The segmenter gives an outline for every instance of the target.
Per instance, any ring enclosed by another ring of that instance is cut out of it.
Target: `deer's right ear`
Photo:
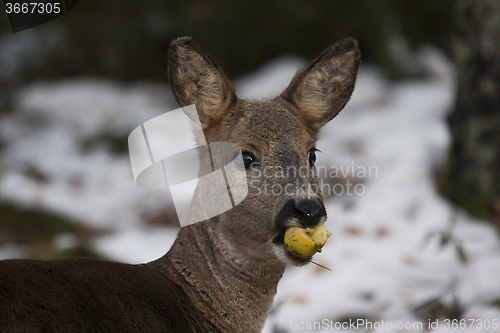
[[[176,99],[181,107],[193,104],[195,103],[203,129],[208,128],[213,123],[222,118],[232,103],[237,99],[233,88],[223,72],[208,53],[197,43],[190,37],[183,37],[175,40],[171,43],[168,56],[168,69],[170,85]]]
[[[319,128],[336,116],[344,107],[350,98],[353,91],[356,77],[361,55],[357,43],[354,39],[347,38],[329,47],[307,67],[296,74],[289,86],[283,93],[281,97],[295,105],[299,113],[303,118],[306,123],[313,131],[317,132]]]

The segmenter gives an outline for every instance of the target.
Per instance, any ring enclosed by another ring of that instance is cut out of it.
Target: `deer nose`
[[[316,200],[302,200],[295,203],[295,209],[299,216],[305,219],[312,219],[321,217],[326,215],[326,211],[324,205],[320,201]]]

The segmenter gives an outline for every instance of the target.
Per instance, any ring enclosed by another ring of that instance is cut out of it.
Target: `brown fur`
[[[249,195],[236,207],[214,218],[182,228],[175,243],[166,255],[154,262],[138,266],[79,259],[48,262],[14,260],[0,263],[0,331],[19,332],[259,332],[262,328],[276,292],[277,285],[287,264],[300,265],[307,263],[291,256],[283,245],[284,230],[290,226],[303,226],[323,223],[326,217],[319,190],[306,198],[304,191],[276,196],[262,194],[263,185],[310,189],[317,181],[314,168],[309,166],[308,157],[314,146],[319,128],[341,111],[352,93],[360,56],[356,41],[348,39],[333,45],[308,66],[297,74],[286,91],[273,101],[244,101],[238,99],[223,72],[206,52],[190,38],[180,38],[172,43],[169,55],[169,78],[174,95],[181,106],[196,104],[207,142],[233,142],[245,152],[252,153],[259,162],[258,167],[247,170],[248,181],[258,181],[260,186],[249,186]],[[305,176],[267,177],[260,170],[267,170],[271,173],[287,167],[302,168],[308,172]],[[304,217],[297,208],[300,201],[323,208],[314,217]]]

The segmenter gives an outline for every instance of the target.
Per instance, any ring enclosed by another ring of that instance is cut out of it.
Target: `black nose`
[[[318,200],[308,199],[304,199],[306,200],[301,200],[295,203],[295,210],[305,223],[307,226],[313,225],[318,223],[320,218],[326,215],[326,211],[324,205]]]

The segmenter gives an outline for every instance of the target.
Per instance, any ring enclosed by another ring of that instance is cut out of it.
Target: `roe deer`
[[[0,262],[0,332],[260,332],[272,303],[280,279],[287,265],[302,265],[310,261],[294,257],[284,246],[285,230],[289,227],[314,227],[327,220],[314,169],[315,155],[315,142],[319,129],[338,114],[348,101],[353,90],[360,58],[356,40],[345,39],[329,47],[307,67],[297,73],[286,90],[272,101],[247,101],[238,99],[223,72],[202,47],[190,38],[179,38],[171,43],[168,60],[170,85],[180,106],[195,104],[207,142],[232,142],[241,148],[248,180],[257,180],[271,188],[276,185],[290,190],[274,196],[257,186],[249,186],[249,194],[239,205],[221,215],[181,228],[175,243],[165,256],[151,263],[134,265],[87,259],[74,259],[50,261],[10,260]],[[290,167],[307,172],[283,177],[267,177],[260,171],[267,167],[267,172]]]

